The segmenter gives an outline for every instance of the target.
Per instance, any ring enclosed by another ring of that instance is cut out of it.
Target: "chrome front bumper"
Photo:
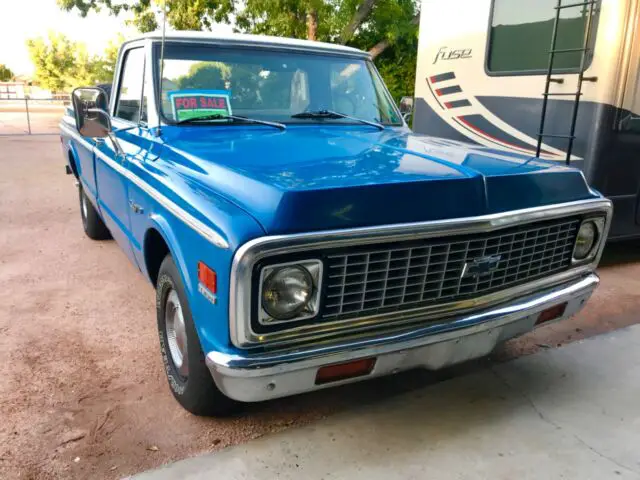
[[[539,313],[550,307],[567,302],[565,313],[554,321],[570,317],[582,308],[600,281],[594,272],[566,283],[495,306],[479,312],[468,313],[455,318],[406,331],[347,341],[341,343],[259,354],[244,353],[240,354],[208,353],[206,361],[217,387],[227,396],[236,400],[247,402],[259,401],[306,392],[367,379],[419,367],[433,370],[483,356],[491,352],[497,344],[532,330],[535,326]],[[373,356],[377,359],[371,373],[365,376],[319,385],[315,384],[318,368]]]

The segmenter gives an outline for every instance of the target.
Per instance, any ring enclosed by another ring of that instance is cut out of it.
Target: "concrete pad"
[[[222,478],[226,480],[239,479],[431,479],[640,479],[640,325],[481,370],[360,409],[337,415],[310,426],[289,430],[212,454],[179,462],[136,476],[135,480],[196,479]]]

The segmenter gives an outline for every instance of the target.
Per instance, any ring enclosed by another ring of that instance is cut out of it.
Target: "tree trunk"
[[[384,39],[372,47],[369,52],[374,60],[378,56],[384,52],[384,50],[390,46],[389,40]],[[418,25],[420,18],[420,12],[418,12],[412,19],[410,23],[413,25]]]
[[[350,21],[343,29],[338,40],[340,44],[346,44],[353,36],[359,27],[368,16],[377,0],[362,0]]]
[[[379,42],[370,49],[369,52],[371,55],[372,59],[374,59],[378,56],[390,45],[389,41],[385,39]]]
[[[318,17],[316,8],[311,8],[307,13],[307,39],[315,41],[317,39]]]

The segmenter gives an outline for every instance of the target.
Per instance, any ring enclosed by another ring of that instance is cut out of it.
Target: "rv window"
[[[490,27],[487,65],[489,72],[506,74],[513,73],[545,73],[548,67],[549,53],[554,22],[557,0],[494,0]],[[582,48],[588,11],[588,7],[583,5],[562,10],[557,35],[556,49],[569,49]],[[554,70],[579,70],[581,58],[581,52],[556,53],[554,61]],[[591,40],[595,39],[597,16],[593,21]],[[570,4],[572,0],[564,0],[564,4]]]

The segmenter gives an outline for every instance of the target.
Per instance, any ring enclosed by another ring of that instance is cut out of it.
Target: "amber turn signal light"
[[[212,293],[217,293],[217,277],[216,272],[201,261],[198,264],[198,279],[201,284],[205,287]]]
[[[315,384],[319,385],[367,375],[371,373],[375,364],[376,360],[375,358],[370,358],[349,362],[325,366],[318,369]]]

